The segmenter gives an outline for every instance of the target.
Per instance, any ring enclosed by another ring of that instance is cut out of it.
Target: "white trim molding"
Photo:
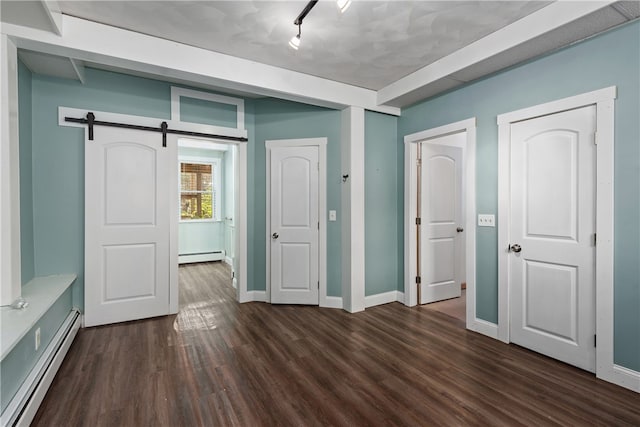
[[[17,49],[13,42],[6,35],[2,34],[0,42],[0,80],[0,94],[0,150],[0,305],[9,305],[21,295],[21,271],[20,212],[19,132],[18,117],[18,94]]]
[[[464,147],[465,228],[466,232],[465,251],[467,295],[466,314],[466,328],[480,332],[487,329],[477,325],[484,325],[485,321],[476,318],[476,224],[475,220],[476,212],[476,175],[475,171],[476,163],[476,118],[472,118],[404,136],[405,150],[405,212],[404,225],[405,247],[405,276],[404,304],[411,307],[417,304],[417,290],[415,280],[417,269],[417,243],[415,237],[417,233],[416,221],[417,211],[417,200],[414,196],[417,192],[417,144],[428,140],[458,133],[466,132],[466,139]]]
[[[378,294],[370,295],[365,297],[365,308],[370,308],[376,306],[390,303],[395,302],[403,302],[404,294],[396,290],[394,291],[390,291]]]
[[[638,391],[639,385],[634,371],[614,366],[614,305],[613,301],[614,285],[613,263],[614,223],[614,105],[617,94],[616,86],[602,89],[499,115],[497,119],[499,127],[498,191],[499,201],[498,224],[498,338],[504,342],[510,342],[509,327],[509,309],[508,255],[505,249],[509,243],[510,147],[511,123],[591,105],[596,105],[596,177],[596,229],[597,237],[595,274],[596,326],[597,341],[596,354],[596,377]]]
[[[281,140],[269,140],[265,141],[266,154],[265,158],[266,162],[266,226],[267,232],[265,236],[266,240],[266,275],[265,279],[266,283],[266,301],[271,302],[271,292],[270,279],[271,275],[270,262],[271,240],[270,235],[271,211],[270,207],[271,199],[270,181],[271,173],[271,149],[277,147],[293,147],[314,146],[318,147],[319,161],[319,172],[318,181],[319,185],[318,202],[319,218],[320,227],[318,252],[319,250],[318,276],[319,282],[319,298],[318,305],[322,307],[330,307],[327,294],[327,220],[326,216],[327,150],[327,137],[319,138],[304,138]]]
[[[245,130],[245,126],[244,99],[238,98],[206,92],[171,86],[171,121],[181,122],[180,112],[181,108],[180,101],[182,97],[202,100],[216,103],[232,105],[236,106],[236,125],[235,129],[240,130]]]

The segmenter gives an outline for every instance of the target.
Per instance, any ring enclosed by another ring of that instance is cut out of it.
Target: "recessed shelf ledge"
[[[77,277],[75,274],[67,274],[36,277],[22,287],[22,297],[30,304],[24,309],[14,309],[8,306],[0,308],[0,318],[1,322],[0,333],[0,360],[4,359],[16,345],[58,299],[75,281]]]

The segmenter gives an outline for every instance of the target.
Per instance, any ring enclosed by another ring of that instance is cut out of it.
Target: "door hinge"
[[[416,218],[416,225],[421,225],[421,218],[417,217],[419,218]]]
[[[421,278],[420,276],[416,276],[416,283],[419,284],[421,283]]]
[[[319,290],[319,280],[317,283],[317,287]]]
[[[593,246],[596,246],[597,240],[597,233],[593,233],[592,238]]]
[[[598,132],[594,132],[594,145],[598,145]]]
[[[318,220],[317,227],[319,231],[320,228],[320,224]]]
[[[597,347],[597,335],[594,334],[594,347]]]

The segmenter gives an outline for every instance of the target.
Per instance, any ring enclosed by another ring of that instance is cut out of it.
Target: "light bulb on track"
[[[348,9],[352,2],[352,0],[337,0],[336,3],[341,13],[343,13]]]

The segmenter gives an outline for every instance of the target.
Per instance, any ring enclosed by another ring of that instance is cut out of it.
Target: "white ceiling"
[[[304,20],[300,51],[288,48],[288,40],[298,31],[293,22],[307,1],[150,1],[146,0],[110,1],[0,0],[0,14],[3,33],[13,37],[22,60],[33,72],[84,81],[84,66],[100,68],[246,96],[270,96],[332,108],[353,105],[390,114],[399,114],[401,108],[501,70],[554,51],[640,17],[640,1],[455,1],[355,1],[344,15],[339,13],[334,0],[321,0]]]
[[[345,13],[341,14],[332,0],[321,0],[305,19],[302,28],[302,42],[299,50],[295,51],[288,47],[288,41],[298,30],[292,23],[307,1],[59,1],[60,9],[65,14],[275,66],[374,90],[378,90],[403,77],[545,6],[550,2],[528,1],[355,1]]]

